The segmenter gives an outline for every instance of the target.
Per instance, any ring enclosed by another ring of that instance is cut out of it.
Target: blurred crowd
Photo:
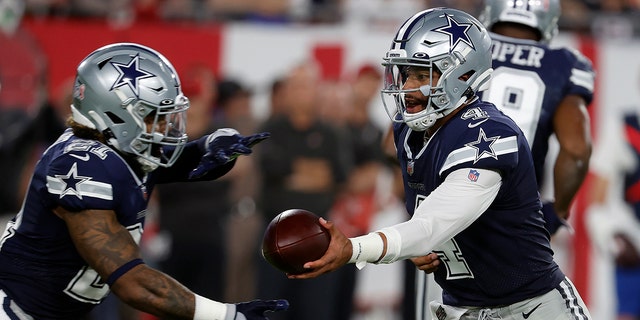
[[[147,20],[221,22],[237,21],[285,24],[289,23],[318,24],[362,23],[368,26],[389,26],[393,28],[411,13],[430,7],[445,6],[461,9],[475,15],[480,13],[482,1],[478,0],[259,0],[109,0],[25,0],[27,15],[36,17],[79,18],[106,18],[115,23],[126,24],[134,21]],[[561,30],[595,34],[601,36],[628,36],[640,34],[640,0],[561,0],[563,16],[559,22]]]

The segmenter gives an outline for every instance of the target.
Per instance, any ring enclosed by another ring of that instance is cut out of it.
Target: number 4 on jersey
[[[452,238],[437,248],[432,251],[439,256],[441,262],[445,265],[447,272],[446,279],[451,280],[467,278],[474,278],[473,274],[468,265],[456,241]],[[416,209],[426,197],[423,195],[418,195],[416,201]]]

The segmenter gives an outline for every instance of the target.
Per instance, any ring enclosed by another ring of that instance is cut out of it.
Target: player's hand
[[[542,210],[545,222],[545,227],[550,234],[550,235],[554,235],[560,227],[565,226],[569,227],[567,222],[557,214],[553,202],[544,202],[543,205]]]
[[[326,252],[320,259],[305,263],[304,267],[307,271],[301,274],[287,274],[287,277],[291,279],[305,279],[318,277],[318,276],[335,270],[347,264],[352,254],[352,245],[350,240],[337,228],[333,222],[327,221],[323,218],[319,218],[320,224],[330,232],[331,238],[329,246]]]
[[[437,254],[432,252],[427,255],[419,257],[412,258],[410,259],[415,265],[418,269],[423,271],[426,273],[432,273],[436,271],[441,262]]]
[[[256,134],[248,136],[241,136],[237,130],[230,128],[224,128],[217,130],[206,138],[205,145],[206,151],[199,164],[189,175],[189,179],[195,179],[203,176],[208,172],[217,167],[226,164],[241,155],[247,155],[253,152],[251,147],[260,142],[270,137],[270,133],[266,132]]]
[[[267,312],[273,312],[280,311],[288,309],[289,305],[287,300],[279,299],[281,300],[256,300],[245,302],[235,304],[235,318],[225,320],[269,320],[265,314]]]

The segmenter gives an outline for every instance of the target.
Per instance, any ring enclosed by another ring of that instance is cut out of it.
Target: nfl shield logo
[[[477,170],[471,169],[468,175],[468,179],[471,181],[475,182],[477,181],[479,176],[479,172]]]
[[[411,175],[414,173],[414,161],[409,161],[407,165],[407,172],[410,176]]]

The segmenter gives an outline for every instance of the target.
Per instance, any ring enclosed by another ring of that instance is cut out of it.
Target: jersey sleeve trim
[[[81,176],[77,174],[77,165],[74,163],[68,173],[64,175],[47,176],[47,189],[49,193],[59,195],[61,198],[68,195],[75,195],[78,199],[83,199],[83,197],[90,197],[108,200],[113,200],[113,193],[112,186],[109,184],[101,182],[93,181],[91,177]]]
[[[594,76],[593,72],[573,68],[571,71],[570,81],[576,85],[583,87],[591,92],[595,91],[594,90]]]
[[[457,165],[468,162],[473,162],[474,164],[481,159],[490,157],[497,158],[497,156],[511,153],[518,152],[518,144],[516,135],[504,138],[496,138],[490,145],[490,152],[485,150],[481,150],[476,147],[474,147],[472,143],[468,144],[461,148],[452,151],[448,156],[439,172],[440,175],[447,170]]]

